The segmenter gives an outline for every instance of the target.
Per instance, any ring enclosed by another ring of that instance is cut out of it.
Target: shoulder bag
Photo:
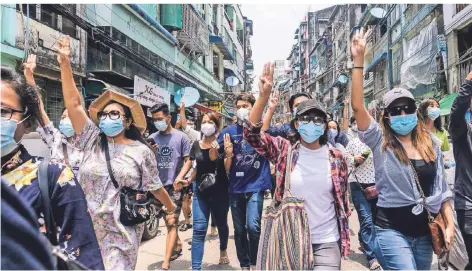
[[[197,184],[200,192],[204,192],[208,190],[209,188],[214,186],[216,182],[216,178],[218,170],[218,163],[220,159],[221,158],[217,158],[215,173],[206,173],[201,176],[201,181]],[[199,146],[199,141],[195,141],[194,145],[196,149],[196,157],[201,156],[203,156],[200,145]]]
[[[349,175],[354,173],[354,177],[358,185],[362,191],[364,195],[364,196],[367,200],[371,200],[377,198],[378,198],[378,193],[376,189],[376,185],[375,184],[371,186],[364,188],[363,188],[361,183],[359,182],[356,174],[355,173],[356,168],[354,169],[353,169]],[[349,176],[348,177],[349,179]]]
[[[46,236],[52,246],[52,253],[56,259],[57,269],[60,270],[88,270],[88,268],[83,265],[79,262],[70,258],[60,251],[57,235],[57,231],[55,222],[52,210],[49,187],[48,172],[49,158],[45,158],[40,164],[38,171],[38,180],[40,192],[41,197],[43,205],[43,210],[46,232]]]
[[[138,190],[127,187],[122,187],[119,192],[120,194],[120,203],[121,207],[120,216],[120,222],[125,226],[134,226],[142,223],[150,219],[151,215],[151,204],[149,198],[148,192],[142,191],[139,190],[143,184],[141,179]],[[119,190],[119,186],[113,174],[111,166],[108,144],[106,137],[102,136],[101,143],[104,148],[105,153],[108,172],[115,188]]]
[[[424,207],[427,213],[429,222],[428,225],[431,233],[433,250],[436,255],[441,255],[447,252],[451,248],[447,244],[446,239],[445,241],[446,235],[446,224],[441,211],[434,218],[426,204],[426,198],[420,184],[415,167],[412,164],[410,160],[409,162],[411,167],[413,171],[416,184],[423,202]]]
[[[277,207],[275,198],[262,216],[262,221],[261,232],[256,266],[257,270],[313,270],[313,255],[310,230],[307,215],[304,204],[304,200],[292,196],[290,188],[290,179],[292,163],[292,147],[290,144],[288,153],[286,170],[285,175],[285,189],[283,195],[283,199]]]

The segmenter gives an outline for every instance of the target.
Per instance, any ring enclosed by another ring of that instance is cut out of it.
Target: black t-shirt
[[[196,161],[196,176],[195,180],[197,187],[201,183],[202,179],[201,179],[204,174],[212,173],[216,173],[216,167],[218,166],[216,181],[215,185],[207,190],[203,193],[200,192],[200,194],[208,195],[214,193],[226,190],[227,193],[228,186],[227,177],[225,173],[224,164],[223,158],[216,161],[211,161],[209,154],[210,149],[201,149],[199,141],[195,141],[192,145],[189,158],[193,161]]]
[[[429,234],[428,217],[425,208],[422,213],[418,215],[413,214],[412,209],[416,206],[414,205],[395,208],[391,208],[377,207],[375,217],[375,225],[383,228],[396,230],[408,236],[415,237],[425,236]],[[435,162],[426,163],[424,160],[416,160],[410,159],[417,173],[421,188],[422,188],[426,197],[430,196],[432,194],[434,187],[434,182],[437,171]],[[413,180],[413,185],[416,186],[416,181]]]

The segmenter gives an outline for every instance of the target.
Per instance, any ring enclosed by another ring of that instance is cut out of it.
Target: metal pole
[[[244,79],[243,86],[243,91],[246,91],[246,81],[247,77],[246,70],[246,45],[247,27],[246,20],[244,19],[243,23],[244,27],[243,36],[243,73],[243,81]]]

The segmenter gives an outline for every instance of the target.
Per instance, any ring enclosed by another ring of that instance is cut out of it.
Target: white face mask
[[[211,136],[215,133],[216,129],[216,128],[213,124],[207,123],[203,124],[202,124],[201,128],[201,132],[207,137]]]
[[[352,125],[351,130],[355,132],[358,132],[358,129],[357,125]]]
[[[243,122],[247,116],[248,116],[250,111],[248,109],[244,108],[239,108],[241,109],[238,109],[236,114],[238,118],[239,121]]]

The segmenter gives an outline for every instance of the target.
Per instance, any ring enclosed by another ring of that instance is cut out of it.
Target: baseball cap
[[[313,99],[309,99],[304,101],[299,104],[298,103],[296,117],[298,117],[311,110],[316,110],[322,113],[323,117],[325,118],[327,117],[326,113],[319,104],[317,100]]]
[[[415,101],[414,97],[410,91],[402,88],[394,88],[386,93],[383,97],[383,104],[384,108],[387,108],[391,103],[400,98],[408,98],[415,102]]]

